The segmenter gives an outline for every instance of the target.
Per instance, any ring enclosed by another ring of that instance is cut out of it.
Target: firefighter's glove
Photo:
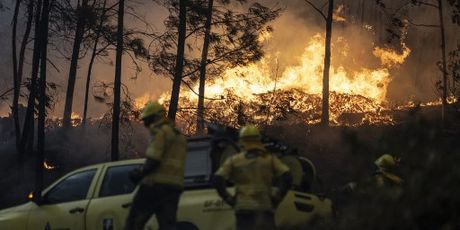
[[[137,168],[134,169],[129,172],[129,177],[131,181],[135,184],[137,184],[141,181],[143,177],[143,173],[141,169]]]

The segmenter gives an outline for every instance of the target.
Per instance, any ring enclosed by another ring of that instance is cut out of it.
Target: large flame
[[[319,123],[321,113],[321,99],[324,57],[324,36],[317,34],[307,42],[303,54],[298,59],[298,64],[286,67],[282,73],[277,73],[278,69],[274,66],[269,54],[259,62],[226,70],[220,77],[206,83],[206,119],[219,121],[235,126],[245,122],[266,123],[284,119],[290,114],[296,114],[297,118],[308,124]],[[337,65],[332,57],[332,64],[330,68],[330,102],[331,122],[335,124],[392,123],[392,118],[381,113],[386,103],[387,88],[391,80],[389,68],[401,64],[410,53],[410,49],[403,43],[403,53],[400,54],[391,49],[375,47],[374,51],[375,59],[383,60],[381,66],[373,69],[363,66],[351,70],[342,65]],[[179,114],[179,120],[186,123],[185,126],[192,126],[196,120],[196,113],[192,108],[196,107],[197,95],[189,90],[183,90],[179,104],[183,109]],[[346,39],[341,37],[337,39],[341,48],[339,55],[348,56]],[[358,118],[349,119],[347,114],[359,114]],[[160,100],[167,102],[169,95],[164,94]],[[196,84],[194,92],[198,91]]]
[[[222,76],[206,84],[206,97],[211,98],[218,98],[224,95],[226,90],[230,90],[245,99],[252,99],[258,94],[265,93],[276,90],[297,89],[305,93],[312,94],[320,94],[322,90],[322,77],[324,58],[324,36],[317,34],[308,42],[303,54],[299,59],[299,65],[287,67],[278,80],[270,66],[269,58],[264,58],[260,62],[241,67],[232,68],[224,72]],[[387,87],[391,80],[389,70],[384,67],[376,69],[372,69],[362,68],[356,71],[347,71],[344,66],[336,66],[332,65],[330,69],[330,90],[338,93],[360,95],[381,102],[385,101],[387,91]],[[196,97],[195,93],[188,91],[182,94],[189,99]],[[394,52],[391,50],[387,51],[383,50],[382,52]]]

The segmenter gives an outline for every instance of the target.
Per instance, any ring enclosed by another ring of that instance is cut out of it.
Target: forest
[[[248,123],[257,125],[265,135],[284,142],[315,163],[319,175],[311,190],[331,198],[337,205],[337,218],[330,222],[316,223],[315,229],[458,229],[460,221],[460,170],[457,166],[460,160],[460,0],[454,0],[117,0],[0,0],[0,139],[0,209],[23,203],[30,191],[40,191],[61,176],[75,169],[92,164],[143,157],[151,137],[138,116],[148,101],[160,101],[168,111],[167,116],[187,138],[206,136],[209,125],[216,124],[237,130]],[[404,179],[404,192],[395,197],[377,191],[357,197],[337,193],[337,189],[351,181],[363,181],[372,174],[374,160],[386,152],[401,158],[400,173]]]

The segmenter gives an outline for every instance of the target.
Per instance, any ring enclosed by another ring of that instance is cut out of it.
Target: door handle
[[[131,207],[132,203],[133,202],[129,202],[129,203],[122,204],[121,207],[123,208],[127,208]]]
[[[69,209],[69,213],[73,214],[77,213],[81,213],[85,210],[84,209],[80,207],[75,207],[77,208],[74,208],[70,210]]]

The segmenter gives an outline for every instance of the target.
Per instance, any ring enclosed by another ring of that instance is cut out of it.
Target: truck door
[[[87,230],[119,230],[123,229],[128,214],[130,209],[136,185],[132,183],[129,177],[129,172],[134,169],[142,166],[142,164],[131,164],[117,165],[106,167],[103,173],[103,177],[102,181],[96,190],[95,198],[91,200],[88,210],[87,217]]]
[[[74,230],[84,229],[84,218],[91,194],[91,189],[94,187],[97,168],[72,173],[61,180],[43,194],[43,202],[42,202],[31,210],[28,223],[28,229],[49,230],[47,229]]]

